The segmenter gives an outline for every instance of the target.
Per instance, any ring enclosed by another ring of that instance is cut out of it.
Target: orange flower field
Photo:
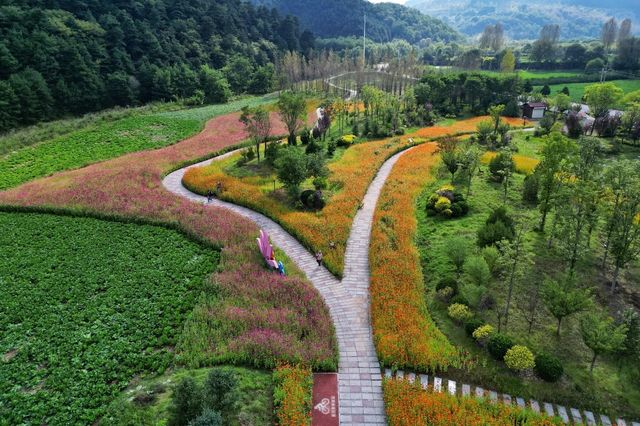
[[[340,159],[329,164],[330,175],[329,180],[330,186],[341,188],[329,199],[325,208],[318,212],[301,211],[288,206],[265,189],[255,177],[236,177],[226,174],[218,164],[188,170],[183,179],[183,184],[192,191],[204,195],[220,181],[224,190],[219,198],[242,205],[262,213],[276,221],[308,248],[313,251],[322,250],[326,267],[338,277],[342,276],[345,249],[353,219],[370,183],[383,163],[394,154],[424,141],[448,135],[459,135],[474,132],[478,123],[489,118],[485,116],[458,121],[449,126],[436,126],[425,128],[400,138],[391,138],[378,141],[357,144],[347,150]],[[515,125],[521,124],[521,120],[505,119],[508,123]],[[333,249],[329,246],[333,242]]]
[[[304,426],[311,424],[311,415],[312,393],[313,377],[311,369],[301,366],[295,366],[283,365],[276,369],[273,376],[274,382],[274,401],[277,424],[281,426]]]
[[[371,273],[370,287],[372,324],[376,349],[381,362],[386,366],[402,368],[409,367],[423,371],[441,369],[457,364],[458,359],[456,350],[436,326],[429,315],[424,297],[424,285],[419,255],[413,241],[417,227],[415,211],[417,197],[430,178],[430,170],[438,160],[434,154],[437,148],[435,142],[416,147],[402,156],[395,165],[383,189],[374,218],[369,258]]]
[[[487,116],[480,116],[458,121],[450,126],[436,126],[423,128],[410,135],[414,137],[435,138],[451,135],[459,135],[461,134],[475,132],[476,128],[479,123],[491,119]],[[523,127],[523,121],[521,118],[501,117],[501,121],[508,124],[513,127]]]
[[[564,424],[557,418],[552,418],[537,414],[529,410],[490,402],[486,399],[478,399],[474,397],[458,397],[443,393],[433,393],[430,387],[427,391],[423,390],[418,382],[413,383],[403,380],[385,380],[383,384],[384,397],[388,423],[392,426],[409,426],[418,425],[441,426],[485,425],[506,426],[519,425],[544,426],[559,425]]]

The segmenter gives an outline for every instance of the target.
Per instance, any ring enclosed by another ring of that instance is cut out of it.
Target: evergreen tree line
[[[99,1],[57,0],[13,0],[0,5],[0,131],[68,115],[75,115],[116,106],[136,105],[153,101],[188,99],[191,103],[223,102],[234,93],[266,93],[272,89],[275,81],[273,65],[285,51],[305,53],[314,47],[314,37],[310,32],[301,30],[297,18],[281,15],[274,9],[254,6],[241,0],[140,0]]]
[[[440,115],[458,115],[467,108],[473,113],[482,114],[492,105],[499,104],[505,105],[504,115],[514,117],[520,116],[517,98],[523,91],[523,81],[516,75],[493,76],[476,73],[461,72],[461,73],[426,73],[414,88],[417,101],[419,105],[427,105]]]

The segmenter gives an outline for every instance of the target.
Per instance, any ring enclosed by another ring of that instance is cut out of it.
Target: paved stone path
[[[373,217],[377,201],[383,186],[394,164],[405,151],[395,155],[384,163],[365,195],[362,207],[355,216],[346,249],[344,277],[341,283],[326,268],[318,266],[313,255],[279,225],[263,215],[244,207],[215,199],[209,205],[225,208],[251,220],[268,233],[273,243],[284,251],[306,275],[321,294],[329,308],[336,331],[339,349],[339,395],[340,421],[342,425],[386,424],[382,391],[382,374],[373,343],[369,307],[369,269],[368,254]],[[206,203],[206,197],[195,194],[183,187],[182,179],[188,167],[167,175],[163,181],[165,188],[172,192],[195,202]],[[232,155],[234,151],[224,155],[190,166],[199,167]]]

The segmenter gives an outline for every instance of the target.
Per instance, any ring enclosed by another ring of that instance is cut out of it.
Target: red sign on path
[[[337,373],[316,373],[314,376],[312,399],[313,406],[312,413],[312,426],[339,426],[338,382],[338,377]]]

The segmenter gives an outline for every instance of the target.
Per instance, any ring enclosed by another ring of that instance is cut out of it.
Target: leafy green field
[[[185,238],[178,232],[159,227],[117,223],[85,218],[73,218],[39,214],[0,213],[0,244],[3,254],[0,259],[0,365],[0,418],[8,424],[46,424],[53,425],[90,424],[104,413],[109,403],[137,375],[163,372],[173,361],[173,350],[184,322],[192,310],[201,291],[205,278],[217,265],[218,253]]]
[[[110,406],[101,421],[103,425],[121,426],[125,425],[138,426],[152,426],[164,423],[168,420],[172,394],[172,387],[186,377],[193,377],[201,386],[208,374],[213,369],[204,368],[195,370],[177,370],[155,378],[134,383]],[[234,418],[227,423],[231,426],[258,425],[266,425],[273,424],[273,390],[272,373],[268,372],[236,367],[216,367],[216,369],[234,372],[238,380],[238,384],[232,395]]]
[[[595,83],[569,83],[567,84],[562,84],[550,85],[551,93],[552,96],[561,91],[566,86],[569,90],[571,99],[575,102],[580,102],[584,94],[584,87]],[[623,90],[625,94],[629,93],[633,91],[640,90],[640,80],[613,80],[612,82]],[[540,90],[543,86],[538,86],[533,88],[536,90]]]
[[[273,102],[276,98],[268,95],[263,97],[242,99],[225,104],[160,113],[150,114],[143,109],[138,112],[113,121],[98,121],[79,130],[75,130],[31,146],[14,151],[0,158],[0,190],[6,189],[36,178],[46,176],[60,171],[77,168],[132,152],[157,148],[173,144],[199,132],[207,120],[239,109],[246,105],[255,105]],[[43,126],[56,126],[55,122]],[[0,138],[0,147],[4,144]]]
[[[428,291],[429,312],[446,336],[473,360],[468,370],[450,369],[446,374],[452,378],[477,384],[516,396],[573,405],[615,415],[624,415],[636,418],[640,416],[640,390],[637,386],[638,370],[631,362],[604,356],[599,359],[593,374],[589,375],[589,362],[593,352],[583,344],[579,328],[579,315],[565,319],[560,338],[555,335],[556,321],[540,302],[539,315],[531,333],[524,315],[518,306],[527,286],[548,276],[560,277],[563,266],[554,252],[547,249],[547,237],[532,230],[540,218],[538,209],[522,202],[523,175],[514,174],[508,204],[511,215],[526,226],[524,247],[535,255],[535,263],[525,277],[516,283],[506,334],[512,337],[516,344],[526,345],[536,353],[545,352],[553,354],[561,359],[565,372],[564,378],[559,383],[551,383],[513,373],[503,362],[497,362],[448,316],[447,305],[435,297],[435,285],[442,277],[452,277],[459,282],[464,282],[464,275],[457,275],[454,267],[447,254],[448,243],[452,238],[461,237],[468,242],[470,255],[476,251],[476,233],[493,210],[503,204],[502,185],[487,180],[488,170],[483,166],[481,176],[474,180],[469,200],[470,212],[466,217],[450,220],[426,216],[425,201],[432,192],[451,180],[444,172],[443,177],[426,189],[418,204],[418,230],[417,241]],[[586,257],[580,264],[577,273],[578,280],[593,286],[597,295],[596,310],[607,312],[608,284],[601,282],[599,254]],[[473,309],[479,319],[497,329],[497,309],[504,309],[506,285],[494,275],[488,286],[488,292],[495,298],[495,307],[491,309]],[[528,137],[521,133],[515,135],[514,142],[520,155],[537,157],[542,144],[542,138]],[[629,274],[631,283],[638,279]],[[458,187],[467,190],[460,182]]]

